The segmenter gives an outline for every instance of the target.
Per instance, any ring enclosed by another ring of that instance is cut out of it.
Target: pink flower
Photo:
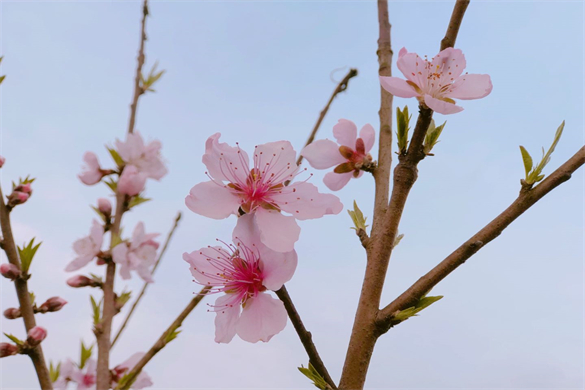
[[[18,346],[13,344],[3,342],[1,343],[0,344],[0,358],[8,357],[9,356],[16,355],[18,352]]]
[[[0,157],[0,167],[1,169],[4,164],[6,160],[5,157],[1,156]]]
[[[72,366],[67,378],[71,381],[77,383],[77,390],[94,390],[97,380],[97,365],[95,359],[89,358],[85,363],[83,369]]]
[[[0,265],[0,274],[4,277],[13,281],[21,275],[21,273],[20,269],[16,266],[12,264],[8,263],[4,263]]]
[[[28,345],[35,346],[41,343],[46,337],[47,336],[47,332],[45,328],[38,326],[34,327],[28,331],[27,338]]]
[[[39,309],[42,313],[51,312],[55,312],[61,310],[68,302],[63,299],[64,298],[58,297],[51,297],[39,307]]]
[[[14,207],[17,205],[25,203],[30,197],[29,193],[19,191],[15,189],[11,194],[7,196],[8,201],[7,204],[10,207]]]
[[[112,205],[111,203],[108,199],[104,198],[99,198],[97,201],[98,209],[104,216],[108,217],[111,215],[112,209]]]
[[[364,165],[372,162],[372,158],[369,152],[373,147],[375,140],[375,132],[372,126],[367,124],[360,129],[359,139],[357,136],[357,127],[353,122],[345,119],[340,119],[333,129],[333,133],[338,142],[336,143],[327,139],[313,142],[304,148],[301,153],[307,160],[312,167],[318,169],[326,169],[336,166],[333,172],[326,174],[324,178],[324,182],[331,191],[338,191],[345,186],[351,178],[357,178],[362,177],[363,171],[359,169]]]
[[[279,141],[256,146],[251,170],[247,153],[238,147],[231,147],[224,143],[219,143],[220,132],[208,137],[203,162],[207,168],[211,181],[200,183],[193,187],[185,201],[187,206],[194,212],[210,218],[219,219],[226,218],[232,214],[238,214],[239,209],[246,213],[254,213],[258,225],[262,243],[274,250],[282,252],[291,251],[300,234],[300,229],[295,220],[301,220],[319,218],[327,214],[338,214],[344,207],[335,195],[319,193],[317,187],[304,181],[285,186],[285,183],[294,179],[299,171],[296,161],[296,153],[288,141]],[[281,212],[293,214],[288,217]]]
[[[146,174],[147,177],[158,180],[167,174],[167,170],[161,158],[160,151],[162,146],[159,140],[152,141],[145,146],[142,136],[138,132],[127,134],[126,142],[116,140],[117,151],[126,164],[135,166],[142,173]]]
[[[95,282],[91,279],[83,275],[77,275],[67,279],[66,283],[71,287],[76,288],[91,286],[93,287]]]
[[[442,114],[451,114],[459,112],[464,109],[456,105],[454,99],[470,100],[483,98],[491,93],[492,87],[490,76],[483,74],[462,74],[466,66],[466,61],[462,51],[458,49],[448,48],[442,51],[430,61],[421,58],[415,53],[408,53],[406,49],[401,48],[397,65],[407,80],[394,77],[388,77],[380,76],[381,85],[388,92],[398,97],[407,98],[417,97],[420,102],[424,102],[431,109]]]
[[[85,237],[74,242],[73,248],[77,255],[77,257],[66,266],[65,271],[69,272],[77,270],[83,267],[93,260],[101,251],[101,247],[103,242],[104,229],[102,225],[95,220],[93,220],[89,236]]]
[[[120,274],[123,279],[130,279],[131,276],[130,271],[136,271],[141,278],[146,282],[153,282],[151,268],[156,263],[156,254],[159,244],[152,240],[160,234],[156,233],[146,234],[144,225],[141,221],[135,228],[130,243],[122,242],[112,249],[112,257],[113,261],[121,266],[120,270]]]
[[[86,185],[92,185],[96,184],[101,181],[101,180],[104,175],[104,171],[102,170],[97,157],[95,153],[91,152],[86,152],[83,157],[85,164],[83,168],[82,173],[78,175],[79,179]]]
[[[59,371],[59,376],[55,382],[53,382],[53,390],[66,390],[68,382],[72,380],[71,378],[74,373],[79,370],[75,364],[71,359],[69,359],[62,364],[61,365]]]
[[[183,259],[190,264],[192,273],[198,283],[212,287],[209,293],[226,293],[215,300],[213,308],[216,313],[216,332],[215,341],[219,343],[229,343],[237,333],[244,341],[255,343],[259,341],[267,342],[276,334],[283,330],[287,321],[287,314],[282,302],[270,296],[266,290],[277,291],[283,284],[292,278],[297,264],[297,256],[294,250],[285,253],[273,251],[261,242],[259,228],[253,215],[241,216],[233,233],[233,245],[229,245],[203,248],[197,251],[183,254]]]
[[[124,362],[115,367],[112,371],[112,378],[113,382],[112,384],[112,388],[115,388],[120,379],[135,367],[143,357],[146,353],[139,352],[134,354]],[[154,385],[149,375],[142,370],[133,383],[131,388],[139,390]]]
[[[125,194],[129,196],[134,196],[138,194],[144,190],[147,177],[147,174],[139,171],[137,167],[133,165],[126,165],[121,175],[118,183],[117,188],[120,193]]]

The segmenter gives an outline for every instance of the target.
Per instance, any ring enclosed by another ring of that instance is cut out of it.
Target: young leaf
[[[551,156],[555,149],[561,137],[565,125],[565,121],[563,121],[556,131],[554,139],[552,144],[545,154],[543,147],[543,156],[541,160],[537,166],[532,168],[532,169],[526,176],[525,180],[527,184],[533,184],[542,180],[546,176],[542,172],[545,167],[551,159]],[[526,171],[527,163],[524,154],[525,148],[521,147],[522,156],[524,161],[525,169]]]
[[[364,230],[369,226],[365,224],[367,219],[359,208],[354,199],[354,210],[348,210],[348,212],[353,222],[355,227],[351,227],[351,229],[353,229],[357,231],[361,229]]]
[[[81,351],[79,367],[81,369],[83,369],[87,361],[91,356],[92,355],[93,345],[91,345],[88,349],[85,345],[83,341],[81,343]]]
[[[108,147],[106,147],[114,161],[118,167],[121,167],[125,165],[125,163],[119,154],[115,149]]]
[[[400,243],[404,236],[404,234],[400,234],[398,235],[397,235],[395,239],[393,244],[393,248],[397,246]]]
[[[421,311],[435,302],[443,298],[443,296],[424,296],[413,306],[401,311],[394,315],[394,319],[400,322],[404,321],[413,316],[417,316],[420,311]]]
[[[409,115],[408,108],[406,105],[402,112],[398,106],[397,109],[397,129],[396,136],[397,134],[398,152],[400,154],[405,153],[408,145],[408,134],[410,129],[409,125],[412,115]]]
[[[431,120],[429,127],[425,136],[423,147],[424,153],[427,155],[431,155],[431,151],[435,145],[439,142],[438,140],[446,124],[446,122],[436,128],[434,120]]]
[[[4,335],[16,344],[20,346],[21,346],[25,343],[24,342],[20,340],[16,337],[10,334],[4,333]]]
[[[33,258],[41,244],[42,243],[38,243],[35,247],[34,242],[35,238],[33,238],[28,245],[24,244],[22,248],[17,246],[21,263],[22,273],[26,274],[30,268]]]
[[[130,201],[128,206],[129,208],[130,209],[141,204],[151,200],[151,198],[144,198],[139,195],[132,197],[132,199]]]
[[[302,366],[297,368],[300,372],[313,382],[314,386],[320,389],[325,390],[330,390],[331,388],[325,380],[317,371],[309,361],[308,368]]]
[[[101,299],[99,303],[95,301],[94,297],[90,296],[93,314],[93,321],[94,325],[98,325],[100,321],[100,315]]]
[[[168,343],[175,339],[181,332],[181,330],[176,329],[167,336],[165,340],[165,343]]]
[[[533,167],[533,161],[530,155],[526,149],[522,146],[520,146],[521,153],[524,165],[526,175],[526,179],[528,176]]]
[[[50,363],[49,369],[49,373],[51,382],[56,382],[60,375],[60,369],[61,365],[60,361],[56,366],[54,366],[52,360]]]
[[[32,292],[33,291],[29,292],[30,301],[33,306],[35,305],[35,301],[36,297],[34,293]]]
[[[110,178],[109,181],[104,181],[105,185],[106,184],[115,194],[117,190],[117,182],[112,178]]]

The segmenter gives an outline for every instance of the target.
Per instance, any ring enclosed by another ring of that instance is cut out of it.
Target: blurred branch
[[[130,118],[129,122],[128,133],[133,133],[134,129],[138,102],[140,96],[146,92],[141,86],[142,70],[145,61],[144,48],[145,42],[147,38],[146,33],[146,20],[149,13],[148,4],[148,0],[144,0],[143,7],[143,14],[141,26],[140,45],[137,58],[137,65],[134,88],[134,94],[130,109]]]
[[[141,300],[145,293],[150,283],[145,282],[140,293],[133,304],[125,319],[112,342],[111,349],[115,345],[121,334],[127,325],[130,319],[138,304]],[[165,243],[152,270],[153,275],[159,265],[173,235],[177,227],[182,215],[180,211],[176,217],[173,225],[167,236]]]

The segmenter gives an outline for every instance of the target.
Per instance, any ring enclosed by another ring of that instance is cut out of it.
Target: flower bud
[[[12,264],[8,263],[3,263],[0,267],[0,274],[4,277],[9,279],[13,281],[21,275],[21,273],[20,269],[16,266]]]
[[[51,297],[39,307],[40,312],[44,313],[49,312],[55,312],[61,310],[66,303],[67,305],[67,300],[66,302],[63,298],[57,297]]]
[[[21,313],[20,309],[16,308],[8,308],[3,313],[5,318],[10,319],[16,319],[21,317]]]
[[[22,192],[27,194],[30,196],[32,193],[32,188],[31,183],[27,183],[25,184],[21,184],[15,187],[13,191]]]
[[[29,330],[27,337],[27,341],[29,345],[34,347],[38,345],[45,339],[47,335],[47,331],[43,328],[39,326],[35,326],[35,327]]]
[[[130,196],[134,196],[140,193],[144,189],[147,177],[143,172],[139,172],[138,168],[133,165],[127,165],[124,169],[120,177],[117,188],[120,193]]]
[[[5,358],[3,357],[11,356],[17,354],[18,350],[18,346],[13,344],[5,343],[0,343],[0,358]]]
[[[111,215],[112,211],[112,205],[108,199],[104,198],[99,198],[97,202],[98,202],[98,209],[104,216],[108,217]]]
[[[5,158],[2,156],[0,156],[0,168],[2,168],[2,166],[3,166],[5,162]]]
[[[66,282],[70,287],[77,288],[92,286],[93,282],[92,279],[89,278],[83,275],[77,275],[68,279]]]
[[[14,190],[11,194],[7,196],[8,200],[8,205],[9,207],[13,207],[17,205],[25,203],[29,198],[30,196],[28,193]]]

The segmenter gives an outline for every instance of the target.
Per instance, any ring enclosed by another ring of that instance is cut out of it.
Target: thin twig
[[[348,86],[349,80],[357,75],[358,73],[357,69],[351,68],[347,74],[339,83],[336,87],[331,96],[327,104],[324,108],[320,113],[319,117],[312,131],[305,144],[306,146],[313,142],[319,128],[333,101],[338,94],[346,90]],[[303,159],[303,155],[299,155],[297,161],[297,165],[300,165]]]
[[[111,349],[115,345],[121,334],[127,325],[130,319],[138,304],[141,300],[150,284],[145,282],[140,293],[136,299],[111,344]],[[171,239],[177,227],[182,214],[179,212],[176,217],[173,225],[167,236],[165,243],[152,270],[152,274],[155,272],[162,258],[165,253]]]
[[[306,352],[309,357],[309,361],[317,371],[333,389],[337,388],[334,382],[330,376],[312,340],[312,335],[305,327],[298,312],[297,311],[291,299],[285,286],[275,292],[283,303],[290,319],[304,347]]]
[[[500,235],[504,229],[538,201],[558,186],[569,179],[574,172],[585,163],[585,147],[582,147],[578,152],[537,186],[527,191],[523,191],[513,203],[503,212],[430,271],[422,277],[395,300],[378,313],[378,322],[383,332],[388,330],[394,315],[398,312],[412,306],[442,280],[487,244]]]
[[[2,249],[5,251],[8,261],[12,264],[21,269],[21,265],[13,235],[10,218],[10,212],[7,207],[0,187],[0,224],[3,237],[2,244]],[[35,315],[29,292],[26,278],[17,278],[14,283],[19,303],[21,313],[25,326],[27,332],[36,326]],[[35,347],[31,348],[28,354],[32,361],[42,390],[52,390],[53,386],[45,360],[41,345],[40,344]]]
[[[106,275],[106,279],[103,286],[104,297],[103,302],[103,314],[100,322],[96,327],[95,331],[98,348],[98,357],[96,379],[96,390],[106,390],[110,388],[111,375],[110,373],[109,362],[111,343],[111,332],[112,320],[116,313],[115,302],[114,285],[116,266],[112,260],[107,263]],[[143,14],[141,26],[141,35],[136,78],[135,79],[134,94],[131,106],[128,133],[132,133],[134,129],[137,107],[139,98],[144,92],[140,86],[141,72],[144,61],[144,43],[146,39],[145,27],[148,14],[148,0],[144,0],[143,7]],[[119,234],[122,216],[127,209],[127,196],[117,193],[116,212],[113,226],[111,230],[113,240],[115,235]]]
[[[124,382],[119,384],[116,388],[116,390],[125,390],[129,389],[141,371],[149,361],[173,339],[172,336],[182,324],[182,323],[205,296],[210,288],[210,286],[205,286],[189,303],[185,309],[180,314],[160,337],[150,349],[125,377]]]
[[[445,37],[442,39],[440,49],[441,51],[445,49],[450,47],[454,47],[461,23],[467,8],[471,0],[457,0],[447,29]]]

